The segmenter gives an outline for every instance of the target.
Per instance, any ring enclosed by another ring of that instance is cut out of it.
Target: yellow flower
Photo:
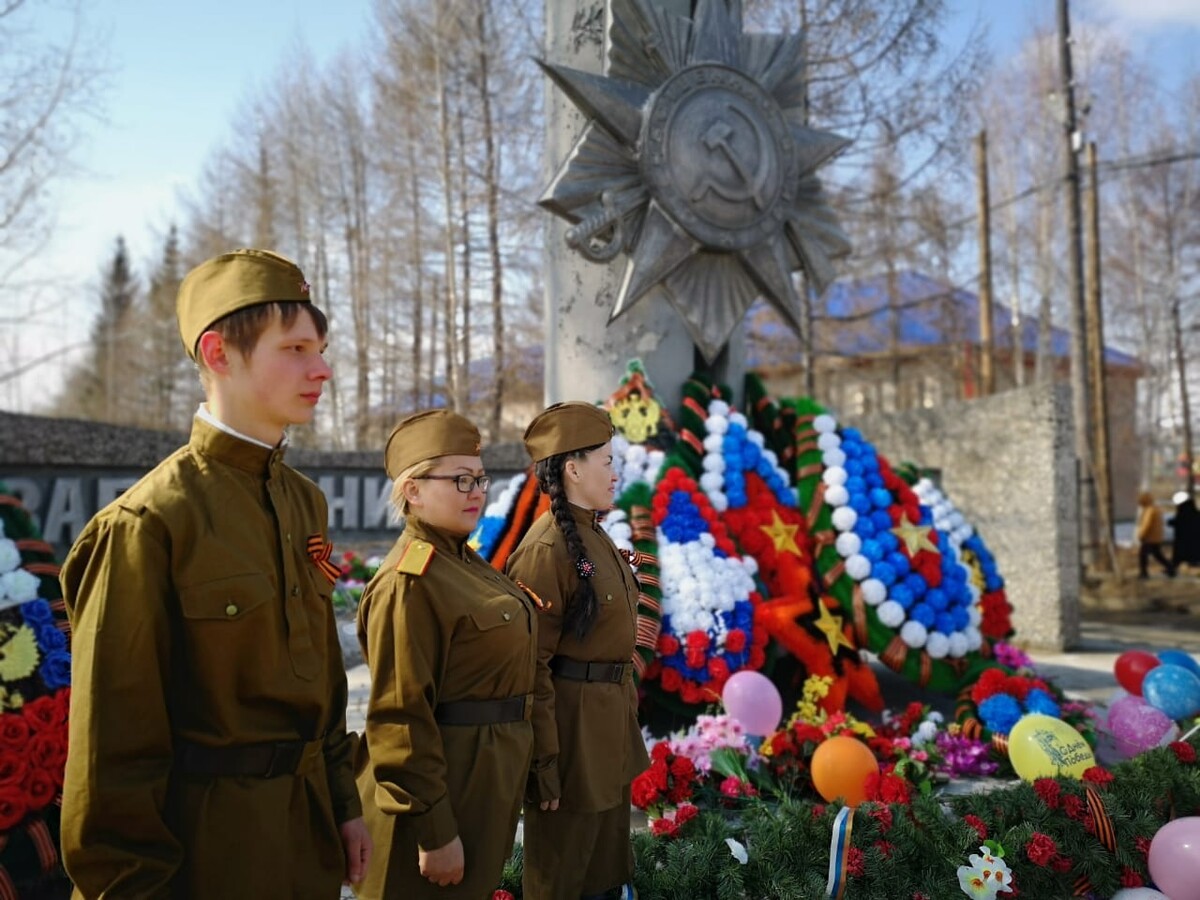
[[[0,680],[8,682],[20,680],[32,674],[36,668],[39,658],[35,633],[26,625],[21,625],[0,647]]]

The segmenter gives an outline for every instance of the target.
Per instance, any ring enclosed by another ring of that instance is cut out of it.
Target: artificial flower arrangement
[[[951,795],[940,792],[939,781],[980,773],[960,752],[965,743],[994,758],[990,745],[957,735],[925,707],[915,703],[876,727],[819,707],[824,680],[810,678],[795,716],[757,749],[726,716],[703,716],[690,731],[654,745],[652,767],[633,783],[634,802],[649,814],[649,829],[635,833],[635,885],[641,900],[766,897],[782,900],[905,900],[1082,897],[1095,900],[1150,883],[1149,856],[1158,829],[1174,818],[1200,815],[1200,769],[1194,742],[1178,741],[1107,769],[1093,765],[1078,778],[1044,777],[981,793]],[[863,803],[854,808],[816,796],[806,766],[822,743],[848,734],[871,748],[880,765]],[[520,847],[506,868],[502,888],[520,898]]]
[[[1007,637],[1012,626],[993,615],[986,624],[980,601],[985,592],[979,585],[984,559],[992,578],[989,595],[1006,608],[1007,604],[990,555],[977,536],[955,517],[947,502],[927,484],[921,488],[935,505],[930,507],[857,430],[840,428],[835,418],[810,400],[787,401],[795,414],[798,432],[796,464],[801,506],[810,509],[814,539],[823,546],[816,560],[816,572],[854,624],[858,643],[876,653],[885,664],[922,685],[947,692],[958,688],[969,662],[990,657],[990,642]],[[973,547],[969,561],[963,550],[968,539]]]
[[[42,541],[33,520],[17,498],[0,485],[0,765],[0,894],[12,897],[66,883],[58,858],[58,830],[66,757],[71,665],[70,635],[52,546]]]

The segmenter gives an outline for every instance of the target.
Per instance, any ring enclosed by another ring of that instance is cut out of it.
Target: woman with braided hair
[[[612,463],[612,424],[607,412],[584,402],[551,405],[531,422],[524,437],[541,489],[549,496],[552,508],[535,522],[507,563],[506,572],[543,601],[538,624],[538,653],[533,714],[534,754],[525,803],[524,896],[529,900],[593,900],[619,896],[632,877],[633,859],[629,836],[631,780],[649,765],[637,718],[637,696],[632,680],[638,589],[630,566],[598,523],[598,515],[612,507],[616,477]]]

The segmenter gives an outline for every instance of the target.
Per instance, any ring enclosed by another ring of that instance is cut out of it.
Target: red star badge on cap
[[[301,281],[299,285],[299,289],[300,293],[306,296],[310,293],[310,284],[306,281]]]

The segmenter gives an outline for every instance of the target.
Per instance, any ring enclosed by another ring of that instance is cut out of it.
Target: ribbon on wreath
[[[833,824],[830,851],[830,859],[826,895],[829,900],[843,900],[847,881],[848,853],[851,841],[854,809],[845,805],[836,816]]]

